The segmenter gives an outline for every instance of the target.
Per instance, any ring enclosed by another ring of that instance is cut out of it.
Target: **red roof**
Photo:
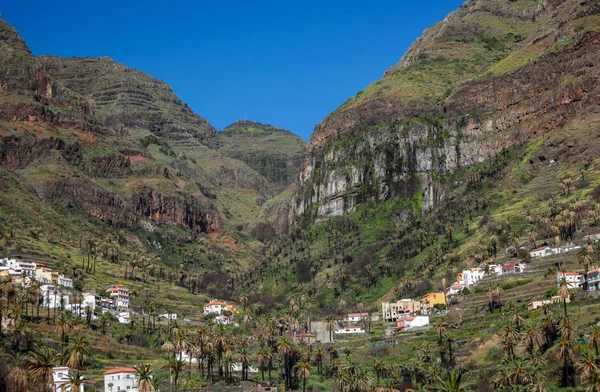
[[[137,373],[137,371],[133,368],[117,368],[115,369],[111,369],[104,373],[104,375],[114,374],[119,373]]]
[[[425,295],[421,301],[422,302],[427,302],[428,299],[433,296],[438,295],[438,294],[443,295],[442,293],[430,293],[426,295]]]
[[[312,334],[308,334],[304,333],[306,334],[302,334],[298,335],[301,337],[316,337],[316,335]]]
[[[362,327],[358,326],[348,326],[344,328],[351,329],[359,329]]]
[[[416,318],[414,317],[405,317],[407,318],[402,318],[398,320],[407,321],[412,321]]]
[[[214,305],[220,305],[222,306],[227,305],[223,302],[219,301],[212,301],[207,304],[203,306],[206,307]]]
[[[566,272],[562,273],[562,272],[558,274],[562,275],[575,276],[582,275],[582,273],[578,272]]]
[[[512,263],[508,264],[505,264],[503,267],[503,269],[510,268],[514,268],[516,265],[516,263]]]
[[[539,248],[534,249],[530,252],[532,252],[540,251],[546,249],[546,247],[541,247]]]
[[[366,316],[369,314],[365,312],[361,312],[363,313],[350,313],[346,315],[350,317],[353,316]]]

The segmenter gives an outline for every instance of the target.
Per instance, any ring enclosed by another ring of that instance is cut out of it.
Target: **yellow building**
[[[421,301],[422,308],[424,313],[429,313],[430,309],[434,308],[436,304],[437,305],[445,305],[446,301],[444,293],[438,292],[433,292],[435,293],[430,293],[425,296]]]

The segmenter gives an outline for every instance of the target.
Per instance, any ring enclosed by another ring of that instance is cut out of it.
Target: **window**
[[[114,380],[114,376],[111,376],[111,380]]]

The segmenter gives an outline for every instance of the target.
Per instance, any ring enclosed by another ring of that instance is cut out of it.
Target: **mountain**
[[[442,280],[451,284],[462,265],[472,266],[485,257],[495,257],[505,247],[571,241],[594,229],[595,202],[600,196],[600,57],[600,6],[597,1],[553,0],[519,0],[513,1],[469,0],[439,23],[425,31],[394,66],[387,69],[382,77],[348,100],[316,126],[310,140],[291,203],[289,234],[276,237],[266,253],[272,256],[240,280],[242,288],[260,287],[271,297],[309,295],[316,310],[374,308],[384,299],[417,297],[439,287]]]
[[[243,231],[257,220],[265,201],[276,195],[275,190],[284,186],[277,182],[273,183],[247,164],[220,152],[220,136],[208,121],[196,114],[176,96],[167,84],[144,73],[115,62],[108,57],[63,59],[49,56],[33,56],[24,41],[12,27],[0,18],[0,174],[4,186],[0,193],[0,231],[11,238],[4,249],[8,253],[34,257],[38,255],[75,258],[86,238],[99,243],[112,243],[121,249],[120,261],[133,254],[140,254],[149,259],[158,259],[165,268],[184,269],[190,276],[198,270],[226,274],[248,267],[249,262],[260,257],[259,248]],[[285,137],[273,136],[275,146],[287,152],[286,140],[293,144],[291,151],[299,151],[303,145],[285,131]],[[100,284],[101,280],[88,276],[90,284]]]
[[[448,195],[450,175],[458,170],[492,159],[505,149],[535,140],[545,139],[539,150],[549,149],[550,135],[558,130],[594,120],[598,94],[598,4],[593,1],[527,0],[509,1],[469,0],[439,23],[424,32],[397,64],[388,69],[381,80],[376,81],[347,101],[315,128],[300,176],[300,187],[295,199],[294,215],[309,213],[312,217],[341,215],[356,208],[357,204],[372,200],[384,201],[394,197],[419,201],[421,213],[430,210]],[[594,149],[593,143],[580,148]],[[552,153],[552,159],[564,158]]]
[[[228,126],[219,133],[219,152],[229,157],[243,161],[267,179],[273,187],[274,194],[280,192],[295,181],[301,164],[303,160],[306,144],[301,138],[282,128],[245,120],[240,120]]]

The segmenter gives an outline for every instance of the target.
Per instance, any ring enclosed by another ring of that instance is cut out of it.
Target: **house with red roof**
[[[117,392],[121,391],[134,392],[138,392],[137,386],[138,378],[138,373],[134,368],[125,367],[119,368],[111,369],[104,373],[104,392]]]
[[[429,316],[410,316],[408,317],[397,318],[397,328],[400,332],[400,330],[408,330],[419,327],[424,327],[430,324],[429,320]]]
[[[218,299],[212,299],[208,304],[204,305],[204,314],[219,314],[219,315],[225,310],[227,305],[225,302],[217,300]]]
[[[357,313],[348,313],[345,318],[346,321],[351,322],[358,322],[364,319],[365,319],[370,315],[366,312],[361,312]]]
[[[530,253],[531,258],[540,258],[552,255],[554,252],[550,247],[544,246],[546,247],[541,247],[531,250]]]
[[[525,264],[519,263],[510,263],[502,266],[502,275],[506,274],[521,273],[523,272],[525,268]]]
[[[316,336],[315,334],[307,333],[302,333],[294,336],[296,342],[302,344],[306,344],[310,345],[311,344],[316,343]]]
[[[582,287],[585,281],[583,273],[579,272],[565,271],[561,271],[557,273],[557,286],[560,287],[564,278],[569,289],[578,288]]]
[[[433,292],[435,293],[430,293],[424,296],[421,300],[421,310],[422,314],[429,314],[433,308],[437,305],[446,305],[446,294],[439,292]]]

